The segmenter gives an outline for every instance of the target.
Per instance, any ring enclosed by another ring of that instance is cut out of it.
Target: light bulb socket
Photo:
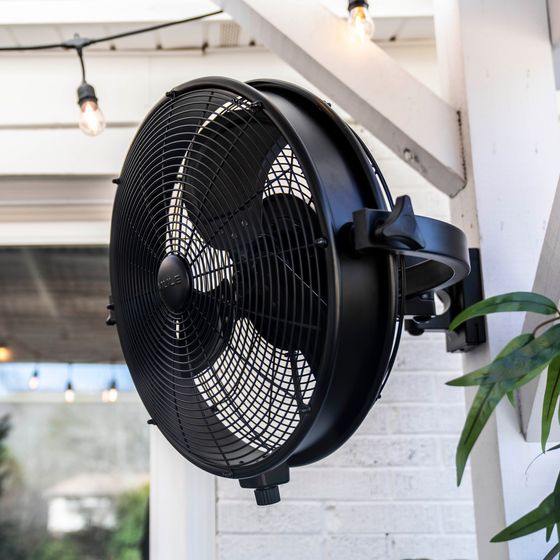
[[[357,7],[360,7],[369,8],[369,3],[365,0],[352,0],[348,2],[348,12]]]
[[[78,100],[78,105],[82,105],[86,101],[92,101],[96,102],[99,100],[97,99],[94,87],[87,83],[88,82],[84,82],[77,88]]]
[[[115,380],[113,380],[110,384],[109,389],[113,389],[115,390],[117,389],[117,385]]]
[[[66,391],[73,391],[72,381],[68,381],[66,387]]]

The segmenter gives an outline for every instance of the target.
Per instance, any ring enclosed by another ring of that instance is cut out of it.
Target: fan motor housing
[[[279,497],[276,486],[289,480],[289,467],[312,463],[333,452],[352,435],[378,397],[394,352],[397,326],[402,326],[402,309],[405,242],[396,215],[391,230],[401,241],[361,252],[356,249],[353,231],[354,213],[365,208],[377,211],[373,219],[385,221],[390,211],[381,175],[371,155],[346,123],[325,102],[299,87],[273,80],[258,80],[246,84],[225,78],[205,78],[189,82],[172,90],[156,105],[140,127],[123,165],[114,205],[110,248],[113,312],[126,361],[144,405],[163,434],[184,457],[210,473],[240,479],[243,487],[255,488],[258,504],[274,503]]]

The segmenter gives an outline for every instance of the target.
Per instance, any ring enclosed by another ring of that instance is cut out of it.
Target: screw
[[[177,93],[175,90],[170,90],[165,93],[165,96],[172,99],[176,97]]]
[[[119,177],[112,179],[112,183],[118,185],[120,184],[120,177]]]
[[[404,160],[409,163],[415,159],[413,152],[410,149],[406,148],[405,148],[403,152]]]
[[[324,248],[328,246],[328,241],[327,239],[323,237],[318,237],[314,242],[315,246],[319,247],[320,248]]]

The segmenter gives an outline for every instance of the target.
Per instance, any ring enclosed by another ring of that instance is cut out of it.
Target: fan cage
[[[115,203],[111,248],[113,296],[118,316],[119,334],[131,373],[150,415],[172,444],[188,459],[216,475],[240,477],[281,462],[298,441],[303,424],[312,421],[313,400],[321,386],[322,361],[329,352],[328,320],[330,291],[326,269],[332,265],[330,251],[325,246],[324,222],[313,187],[313,174],[304,169],[304,159],[262,106],[262,102],[226,89],[198,88],[177,90],[158,105],[142,125],[125,162]],[[172,253],[184,261],[192,282],[192,295],[183,310],[169,309],[161,298],[157,272],[163,260]]]

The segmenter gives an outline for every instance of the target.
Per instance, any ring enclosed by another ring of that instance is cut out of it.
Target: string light
[[[216,11],[193,17],[155,25],[98,38],[82,38],[77,34],[71,39],[63,42],[12,47],[0,47],[0,52],[6,52],[36,50],[63,49],[68,50],[72,49],[76,51],[80,60],[82,71],[82,82],[77,91],[80,110],[78,124],[81,131],[90,136],[97,136],[106,128],[105,118],[99,106],[95,90],[85,79],[85,68],[83,58],[83,52],[86,47],[96,44],[154,31],[168,27],[200,20],[222,13],[222,9]],[[3,360],[0,351],[0,361],[8,361],[9,357]]]
[[[75,393],[73,389],[72,381],[68,381],[66,385],[66,388],[64,394],[64,401],[67,403],[73,403],[75,400]]]
[[[82,74],[82,84],[77,88],[78,100],[78,104],[80,108],[79,119],[79,128],[87,135],[92,136],[96,136],[102,133],[106,126],[105,118],[99,106],[98,101],[94,87],[87,83],[83,53],[83,47],[87,40],[81,38],[77,33],[73,40],[74,45],[79,58]]]
[[[0,344],[0,362],[7,362],[11,360],[12,356],[12,351],[7,342],[5,341],[1,341]]]
[[[72,383],[72,365],[70,362],[68,365],[68,378],[64,394],[64,401],[69,404],[75,402],[75,394]]]
[[[108,390],[108,402],[113,403],[115,403],[118,399],[118,391],[117,384],[115,379],[113,379]]]
[[[39,372],[37,368],[35,368],[33,372],[28,381],[29,390],[34,391],[38,389],[40,384],[39,376]]]
[[[365,0],[353,0],[348,3],[348,23],[353,35],[363,42],[370,40],[373,36],[375,29],[374,23],[369,13],[369,3]]]

